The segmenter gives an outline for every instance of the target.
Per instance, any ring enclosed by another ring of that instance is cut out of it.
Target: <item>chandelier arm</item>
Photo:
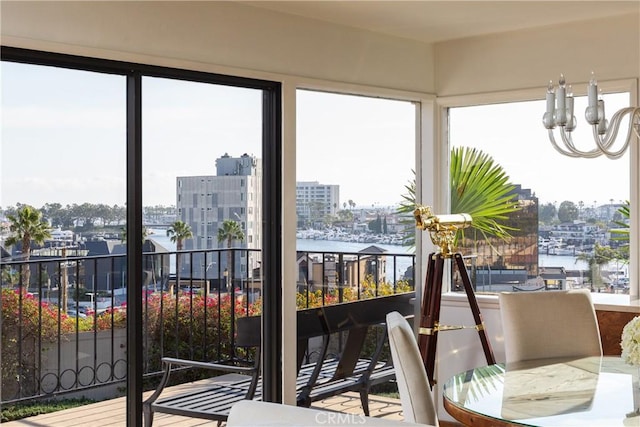
[[[593,149],[589,151],[583,151],[576,148],[573,142],[571,134],[568,132],[566,132],[564,127],[561,127],[560,132],[564,143],[568,149],[570,151],[576,155],[576,157],[589,158],[594,158],[598,157],[603,153],[598,149]]]
[[[548,129],[549,139],[554,149],[558,151],[561,154],[570,157],[577,158],[582,156],[578,153],[563,150],[560,146],[556,143],[555,138],[553,131],[553,129]]]
[[[611,159],[617,159],[623,156],[628,147],[632,137],[633,133],[638,134],[638,132],[634,125],[634,116],[639,113],[640,109],[631,107],[617,111],[612,118],[607,132],[603,138],[601,138],[597,131],[597,125],[593,125],[593,132],[594,138],[599,149],[606,156]],[[629,125],[624,145],[618,150],[614,151],[609,150],[617,138],[617,135],[622,118],[628,114],[630,114]]]
[[[593,136],[596,146],[595,150],[583,151],[577,148],[573,142],[571,131],[576,127],[573,116],[573,97],[566,98],[565,82],[564,75],[560,75],[557,104],[553,81],[548,84],[546,98],[546,111],[543,116],[543,126],[548,129],[549,139],[555,150],[561,154],[570,157],[594,158],[604,155],[611,159],[617,159],[623,156],[633,139],[640,144],[640,107],[628,107],[618,110],[607,124],[604,113],[604,100],[598,99],[597,82],[592,72],[592,77],[589,83],[588,92],[588,99],[589,105],[585,112],[586,121],[593,125]],[[629,114],[629,124],[626,136],[620,149],[614,151],[613,147],[616,142],[621,121]],[[553,131],[555,125],[559,125],[563,144],[562,148],[556,141]],[[569,120],[565,120],[566,100],[571,102],[568,110],[570,115]]]
[[[640,113],[640,109],[633,107],[629,107],[620,110],[614,114],[611,119],[610,124],[605,135],[605,139],[608,143],[604,145],[609,148],[613,143],[617,136],[621,120],[628,114],[630,115],[629,128],[627,134],[627,140],[629,139],[631,132],[632,134],[634,116],[636,115],[636,110]],[[613,134],[613,136],[609,135]]]

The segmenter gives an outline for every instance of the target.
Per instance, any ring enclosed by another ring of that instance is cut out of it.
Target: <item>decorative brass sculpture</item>
[[[414,214],[417,228],[429,231],[432,242],[439,247],[443,256],[450,259],[455,251],[454,243],[456,232],[472,225],[472,217],[468,214],[457,214],[437,215],[433,214],[430,206],[419,206],[414,210]]]

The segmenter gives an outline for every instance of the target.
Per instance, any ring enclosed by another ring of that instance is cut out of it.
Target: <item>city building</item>
[[[504,221],[504,225],[510,228],[511,238],[505,241],[495,237],[474,236],[469,232],[465,233],[465,238],[460,248],[461,252],[468,257],[468,262],[479,277],[479,283],[490,283],[494,285],[498,283],[524,283],[527,278],[535,278],[538,274],[538,198],[528,189],[523,189],[520,185],[516,185],[513,191],[513,195],[519,206],[520,210],[510,214],[508,220]],[[480,278],[486,276],[486,280]]]
[[[322,223],[323,219],[328,216],[335,216],[340,208],[339,185],[321,184],[317,181],[307,182],[296,182],[296,210],[299,227],[316,227],[317,223]]]
[[[243,241],[233,241],[233,247],[244,249],[259,249],[261,245],[261,233],[260,224],[262,200],[262,174],[260,160],[245,153],[239,157],[232,157],[226,153],[215,161],[216,171],[215,175],[177,177],[176,196],[176,204],[178,212],[178,218],[189,225],[194,237],[184,241],[184,250],[226,249],[227,241],[218,241],[218,231],[225,220],[233,220],[239,223],[245,236]],[[216,257],[214,261],[199,259],[195,253],[194,258],[185,261],[182,269],[203,278],[205,271],[208,277],[214,278],[218,277],[218,272],[228,268],[226,256],[220,256],[221,266],[214,268],[212,262],[218,262]],[[243,277],[258,266],[257,261],[243,262],[248,253],[240,251],[235,260],[234,272],[238,272]]]

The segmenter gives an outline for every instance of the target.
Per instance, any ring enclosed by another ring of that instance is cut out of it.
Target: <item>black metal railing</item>
[[[14,260],[1,263],[2,345],[2,404],[66,394],[121,383],[126,379],[126,258],[125,254],[93,256],[68,250],[63,253],[48,251],[34,252],[29,261]],[[168,356],[207,361],[226,361],[234,358],[235,317],[259,314],[262,294],[261,251],[252,249],[217,249],[145,253],[143,257],[143,279],[144,375],[149,378],[159,375],[161,357]],[[415,256],[410,254],[327,252],[298,252],[299,277],[297,302],[299,308],[337,303],[414,290]]]

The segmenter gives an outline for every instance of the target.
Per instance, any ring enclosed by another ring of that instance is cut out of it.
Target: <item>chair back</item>
[[[430,385],[426,373],[424,365],[413,330],[405,318],[399,313],[394,311],[387,314],[386,319],[389,343],[405,421],[410,422],[438,426],[437,414]]]
[[[506,363],[533,359],[571,357],[602,356],[602,348],[596,315],[589,291],[585,289],[565,291],[504,292],[499,294],[500,307],[504,336]]]

